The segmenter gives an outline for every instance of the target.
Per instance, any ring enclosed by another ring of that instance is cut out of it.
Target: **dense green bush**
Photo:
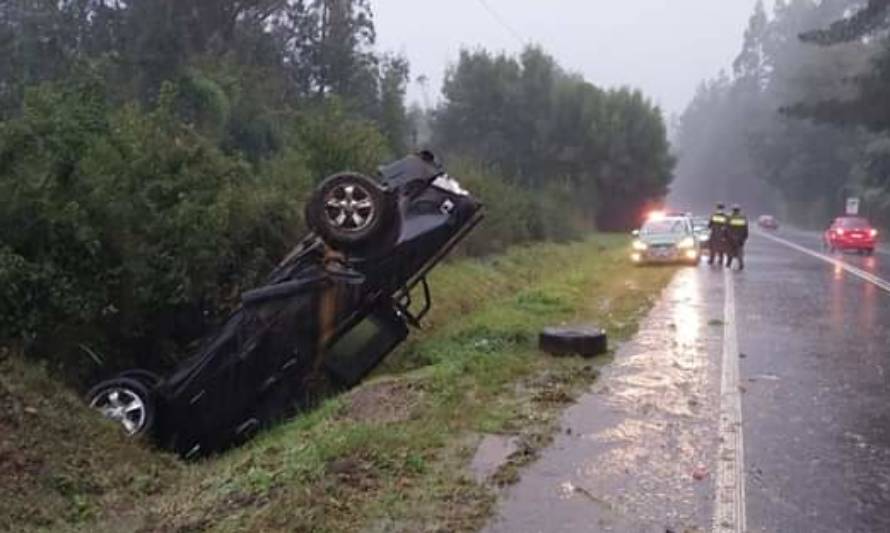
[[[307,164],[312,175],[321,178],[346,169],[372,174],[383,161],[393,155],[389,152],[386,139],[375,125],[367,120],[350,116],[338,100],[334,99],[318,107],[299,114],[297,129],[300,147],[308,157]]]
[[[269,175],[257,175],[240,158],[226,155],[172,113],[177,92],[166,85],[155,109],[145,112],[133,106],[111,109],[98,86],[87,83],[62,88],[47,85],[30,92],[21,117],[3,124],[0,135],[0,225],[3,229],[0,266],[1,337],[34,338],[43,351],[70,362],[72,346],[96,353],[128,352],[119,364],[141,360],[155,366],[160,362],[145,360],[157,354],[176,354],[176,346],[166,346],[167,339],[191,340],[200,334],[203,324],[225,310],[241,288],[256,283],[296,238],[301,228],[299,206],[311,180],[300,160],[285,159],[289,172],[276,171],[276,161],[268,162]]]
[[[466,160],[458,160],[448,165],[449,172],[460,180],[463,186],[486,205],[486,218],[484,224],[475,230],[460,248],[460,252],[472,256],[480,256],[504,251],[510,245],[526,242],[544,240],[565,241],[577,238],[587,229],[593,227],[585,224],[576,205],[569,194],[563,190],[552,188],[535,191],[511,184],[492,168]]]

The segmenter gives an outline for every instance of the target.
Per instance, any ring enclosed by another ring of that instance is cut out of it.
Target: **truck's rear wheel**
[[[307,205],[306,212],[307,224],[323,238],[332,247],[349,250],[366,245],[385,234],[391,227],[396,209],[395,198],[384,191],[377,182],[366,176],[355,173],[344,173],[332,176],[320,184]]]

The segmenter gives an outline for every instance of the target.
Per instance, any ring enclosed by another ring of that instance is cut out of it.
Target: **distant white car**
[[[757,221],[759,227],[766,229],[775,230],[779,228],[779,224],[773,215],[761,215]]]

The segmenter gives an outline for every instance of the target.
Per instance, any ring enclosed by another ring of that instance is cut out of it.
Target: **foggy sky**
[[[413,68],[408,100],[422,102],[422,89],[414,81],[421,73],[429,77],[429,96],[433,105],[438,100],[445,66],[455,61],[461,48],[482,46],[489,50],[515,52],[522,48],[522,42],[538,43],[568,70],[583,74],[588,80],[602,87],[629,85],[640,88],[669,114],[681,112],[701,80],[715,75],[722,68],[728,68],[741,46],[743,32],[756,0],[373,0],[379,50],[404,54]],[[488,4],[512,30],[506,29],[483,5]]]

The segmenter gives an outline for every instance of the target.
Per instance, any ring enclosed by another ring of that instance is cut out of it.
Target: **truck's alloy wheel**
[[[141,382],[131,378],[121,377],[100,383],[88,392],[87,398],[90,407],[96,409],[104,416],[120,424],[129,436],[138,436],[148,431],[154,422],[155,408],[152,395],[148,388]]]
[[[306,213],[307,223],[315,231],[329,244],[336,247],[347,248],[366,243],[385,232],[392,220],[395,208],[395,203],[374,180],[361,174],[345,173],[335,175],[327,179],[318,187],[307,205]]]
[[[539,336],[539,346],[542,351],[555,355],[580,355],[586,357],[593,357],[605,353],[608,349],[607,336],[604,330],[591,327],[573,327],[571,328],[548,328],[542,331]]]

